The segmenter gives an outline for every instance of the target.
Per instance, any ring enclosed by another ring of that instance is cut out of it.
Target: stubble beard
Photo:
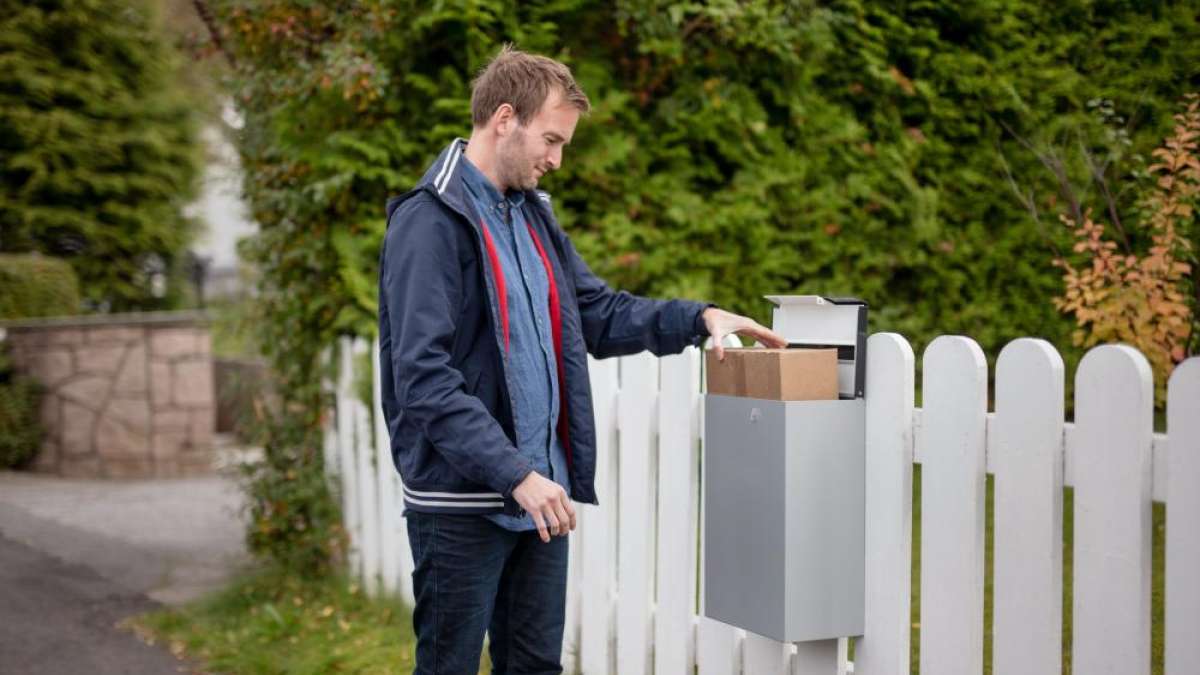
[[[535,189],[537,180],[533,163],[524,157],[525,136],[524,132],[518,128],[511,136],[502,143],[498,157],[499,173],[506,187],[524,191]]]

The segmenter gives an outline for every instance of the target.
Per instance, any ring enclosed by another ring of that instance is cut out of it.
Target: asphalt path
[[[180,605],[223,586],[248,561],[244,548],[244,525],[239,509],[243,496],[233,480],[225,476],[136,481],[75,480],[15,472],[0,472],[0,675],[158,674],[201,671],[198,665],[176,659],[162,644],[148,645],[123,623],[126,619],[165,606]]]
[[[153,610],[159,605],[143,594],[131,591],[100,575],[89,567],[65,562],[0,534],[0,673],[18,675],[69,675],[87,673],[171,674],[194,671],[191,665],[177,659],[162,647],[146,645],[129,630],[118,626],[127,617]]]

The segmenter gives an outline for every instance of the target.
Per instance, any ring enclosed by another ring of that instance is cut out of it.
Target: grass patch
[[[242,578],[215,594],[185,607],[165,609],[135,618],[133,627],[145,640],[165,644],[173,652],[203,662],[209,671],[235,673],[328,673],[332,672],[383,673],[411,672],[414,666],[415,639],[410,622],[411,611],[397,600],[367,598],[360,588],[340,575],[306,581],[270,568]]]

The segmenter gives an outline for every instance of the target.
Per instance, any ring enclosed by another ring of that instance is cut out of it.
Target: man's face
[[[535,188],[539,179],[547,173],[560,167],[564,147],[571,139],[580,115],[579,109],[564,99],[560,90],[551,92],[534,118],[526,125],[520,125],[516,117],[512,117],[508,133],[502,136],[497,148],[497,168],[499,176],[505,187],[522,190],[530,190]]]

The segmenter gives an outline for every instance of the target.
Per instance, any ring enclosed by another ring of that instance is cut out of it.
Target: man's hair
[[[528,124],[539,111],[552,91],[557,90],[561,92],[565,101],[570,102],[582,113],[590,111],[590,102],[573,77],[567,66],[551,58],[522,52],[507,43],[473,81],[471,102],[474,127],[483,127],[501,104],[507,103],[512,106],[521,125]]]

